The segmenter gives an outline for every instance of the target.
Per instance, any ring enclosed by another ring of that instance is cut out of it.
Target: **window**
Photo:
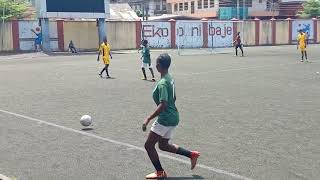
[[[195,8],[194,4],[195,5],[194,1],[193,0],[191,3],[191,14],[194,14]]]
[[[259,0],[259,3],[262,3],[262,0]]]
[[[174,12],[177,12],[178,10],[178,4],[176,2],[174,5]]]
[[[202,0],[198,0],[198,9],[202,9]]]
[[[160,10],[160,5],[158,3],[156,6],[156,10]]]
[[[179,3],[179,11],[183,11],[183,3]]]
[[[245,1],[246,7],[252,7],[252,0],[247,0]]]
[[[184,10],[187,11],[188,9],[188,2],[185,2],[184,5]]]
[[[245,0],[245,7],[252,7],[252,0]],[[242,8],[243,4],[243,0],[239,0],[239,4]]]
[[[209,3],[207,2],[210,0],[204,0],[204,4],[203,2],[204,7],[202,8],[208,8]]]
[[[167,10],[167,5],[163,5],[162,8],[162,10]]]
[[[210,8],[213,8],[214,6],[214,0],[210,0]]]

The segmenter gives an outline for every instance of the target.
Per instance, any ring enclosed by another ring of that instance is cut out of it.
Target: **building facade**
[[[227,19],[236,18],[240,19],[255,18],[265,19],[273,17],[279,17],[283,18],[287,15],[289,17],[294,17],[298,10],[301,10],[301,5],[303,0],[298,1],[286,0],[222,0],[167,0],[168,5],[168,10],[173,14],[184,15],[189,16],[206,18],[213,19]]]

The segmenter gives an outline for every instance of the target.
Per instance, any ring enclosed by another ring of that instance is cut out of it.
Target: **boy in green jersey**
[[[153,99],[157,106],[155,110],[151,115],[146,118],[142,126],[143,131],[146,131],[147,126],[152,119],[158,116],[158,119],[153,123],[147,140],[145,143],[145,148],[151,161],[157,171],[146,176],[147,179],[153,179],[166,178],[167,176],[160,163],[158,154],[155,148],[155,144],[158,143],[160,150],[169,152],[185,156],[191,159],[191,169],[195,168],[200,153],[196,151],[190,151],[180,147],[174,144],[169,144],[169,141],[172,137],[175,128],[179,122],[179,113],[175,105],[176,97],[175,89],[175,85],[174,81],[171,76],[168,72],[171,62],[171,57],[167,54],[161,54],[157,59],[156,67],[158,71],[161,75],[161,78],[153,91]]]
[[[150,49],[148,45],[148,41],[147,40],[143,40],[142,45],[142,46],[139,50],[141,49],[142,51],[142,55],[141,59],[143,60],[141,68],[142,68],[143,76],[145,76],[141,79],[146,80],[147,80],[146,71],[147,67],[150,71],[152,76],[152,81],[155,81],[154,73],[152,67],[150,53]]]

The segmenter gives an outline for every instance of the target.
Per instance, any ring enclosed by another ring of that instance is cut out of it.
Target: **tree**
[[[6,0],[0,0],[0,18],[6,20],[14,18],[21,18],[23,14],[27,9],[28,8],[28,4],[26,1],[22,1]]]
[[[304,7],[303,11],[298,12],[298,14],[297,15],[302,18],[310,18],[320,16],[320,0],[308,0],[307,2],[303,3],[303,9]]]
[[[137,10],[135,11],[138,17],[143,17],[143,13],[139,10]]]

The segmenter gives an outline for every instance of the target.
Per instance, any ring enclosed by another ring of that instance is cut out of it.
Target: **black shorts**
[[[242,48],[242,44],[238,44],[234,47],[237,48]]]

